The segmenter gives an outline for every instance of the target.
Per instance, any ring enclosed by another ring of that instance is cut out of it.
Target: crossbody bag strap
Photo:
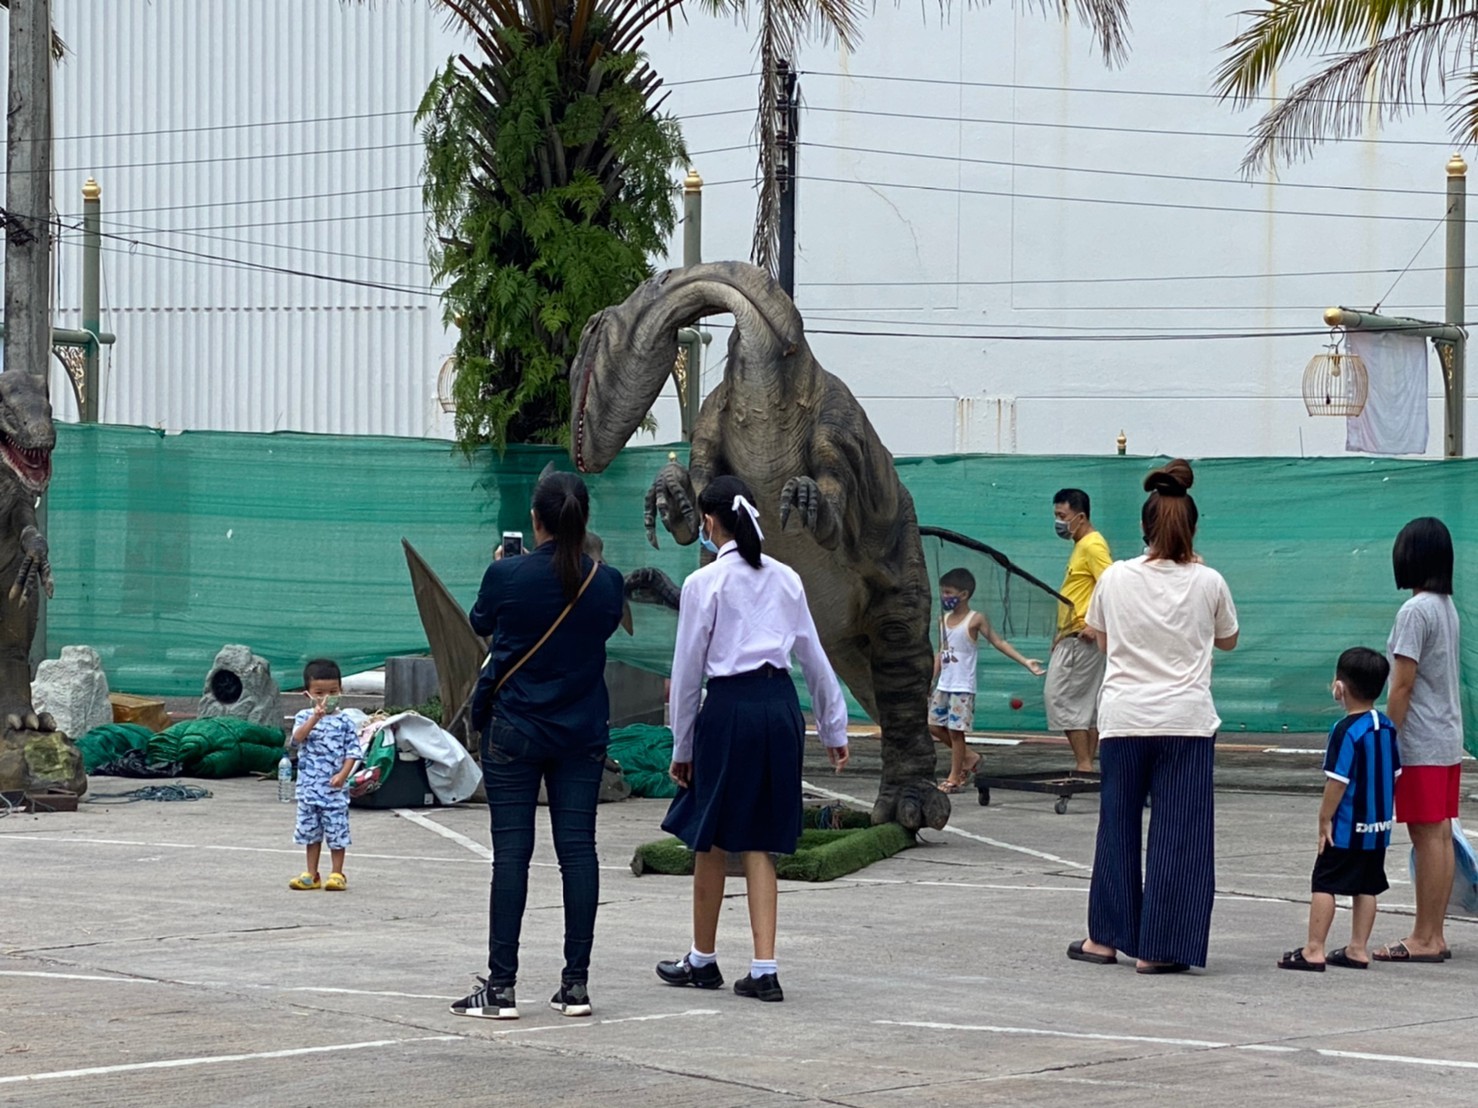
[[[506,683],[547,641],[563,622],[594,579],[600,564],[596,561],[575,596],[566,606],[544,634],[500,679],[494,689],[492,696],[496,697]]]

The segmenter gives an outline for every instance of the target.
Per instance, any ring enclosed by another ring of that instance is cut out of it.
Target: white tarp
[[[442,804],[456,804],[471,798],[482,783],[482,770],[461,743],[431,720],[414,712],[405,712],[388,718],[378,724],[375,732],[388,731],[393,737],[397,750],[415,753],[423,759],[430,788]]]
[[[1347,420],[1346,451],[1383,455],[1422,454],[1428,450],[1428,344],[1425,338],[1398,333],[1353,331],[1346,334],[1347,349],[1365,361],[1369,382],[1369,390],[1365,408],[1360,415]]]

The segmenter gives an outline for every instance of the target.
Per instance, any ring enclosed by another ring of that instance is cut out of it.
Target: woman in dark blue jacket
[[[494,562],[486,572],[470,620],[476,633],[492,636],[490,655],[474,692],[471,723],[482,734],[481,757],[491,819],[493,866],[490,902],[489,975],[474,992],[451,1006],[454,1014],[497,1019],[518,1018],[515,996],[519,940],[534,842],[534,812],[542,781],[546,787],[553,839],[561,870],[565,921],[565,970],[551,1006],[568,1016],[588,1016],[591,1012],[587,983],[598,897],[595,814],[608,743],[609,699],[604,679],[605,643],[619,625],[623,610],[623,583],[619,572],[584,555],[590,498],[580,476],[550,472],[534,488],[531,516],[535,547],[527,555]]]

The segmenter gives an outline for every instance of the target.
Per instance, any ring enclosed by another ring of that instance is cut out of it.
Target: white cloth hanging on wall
[[[1367,402],[1361,415],[1347,419],[1346,451],[1385,455],[1420,454],[1427,452],[1429,437],[1428,389],[1428,341],[1424,338],[1400,333],[1351,331],[1346,336],[1347,349],[1364,360],[1369,380]]]

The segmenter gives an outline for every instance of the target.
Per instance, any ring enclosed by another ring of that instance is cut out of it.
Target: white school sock
[[[767,974],[778,974],[777,960],[766,960],[752,959],[750,975],[753,979],[758,979]]]
[[[716,963],[716,953],[705,953],[699,952],[696,948],[692,948],[686,959],[689,966],[696,968],[702,968]]]

